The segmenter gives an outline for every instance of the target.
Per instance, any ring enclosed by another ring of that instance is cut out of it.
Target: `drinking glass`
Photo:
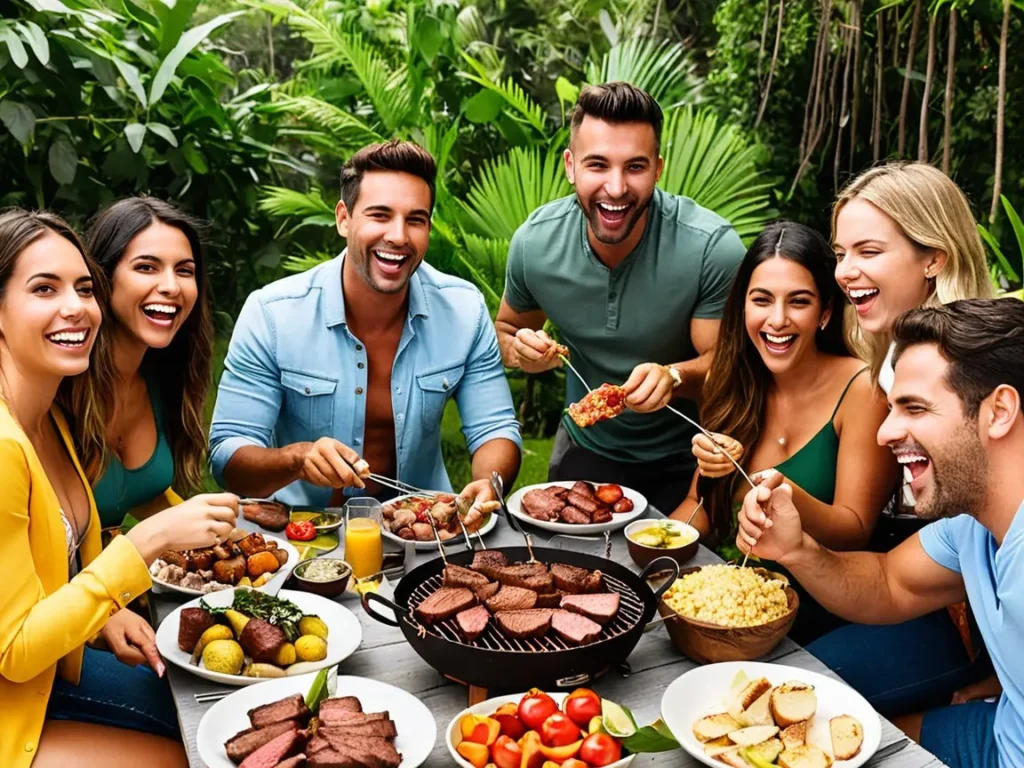
[[[353,569],[353,574],[357,580],[371,576],[381,571],[383,563],[383,545],[381,532],[382,518],[382,504],[375,499],[367,497],[357,497],[347,501],[345,505],[345,559]]]

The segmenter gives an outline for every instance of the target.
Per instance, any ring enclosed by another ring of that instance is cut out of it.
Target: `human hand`
[[[301,454],[301,466],[299,472],[299,479],[317,486],[335,488],[354,487],[362,489],[366,486],[363,481],[369,474],[369,466],[353,449],[331,437],[323,437],[313,443],[298,444]]]
[[[149,565],[161,553],[169,549],[176,551],[212,547],[226,540],[234,530],[239,510],[239,498],[230,493],[201,494],[143,520],[126,534]]]
[[[792,502],[792,489],[782,474],[774,470],[768,470],[755,474],[751,479],[757,484],[745,495],[738,519],[736,545],[743,552],[764,559],[780,562],[787,556],[799,550],[803,542],[803,531],[799,513]]]
[[[107,646],[119,661],[130,666],[148,664],[161,678],[165,672],[165,667],[156,645],[154,629],[139,614],[127,609],[122,609],[109,618],[100,631],[100,635]]]
[[[561,367],[562,363],[558,356],[560,353],[564,354],[564,349],[548,336],[544,330],[535,331],[527,328],[522,328],[517,331],[513,340],[512,350],[516,354],[519,367],[526,373],[537,374],[557,367]]]
[[[656,363],[644,363],[635,367],[630,376],[623,386],[626,393],[626,404],[632,410],[639,413],[648,413],[662,409],[670,402],[675,382],[667,367]]]
[[[740,442],[727,435],[712,432],[714,442],[702,433],[698,433],[692,439],[692,452],[697,460],[699,473],[703,476],[711,478],[719,478],[732,473],[735,469],[735,465],[726,458],[725,452],[737,462],[743,457],[744,447]]]
[[[470,482],[458,496],[457,505],[460,510],[466,510],[463,516],[463,524],[468,531],[473,532],[479,529],[487,513],[494,513],[499,505],[499,500],[490,485],[489,481],[485,479]]]
[[[993,674],[987,678],[978,682],[964,687],[956,691],[952,697],[951,704],[956,705],[965,703],[976,700],[982,700],[990,698],[998,698],[1001,694],[1003,689],[1002,685],[997,676]]]

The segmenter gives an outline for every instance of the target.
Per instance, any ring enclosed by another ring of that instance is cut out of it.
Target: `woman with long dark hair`
[[[726,304],[715,355],[705,386],[701,414],[704,426],[716,435],[717,447],[702,435],[693,441],[699,464],[689,495],[672,516],[686,520],[702,496],[705,504],[693,521],[702,534],[712,530],[720,543],[734,540],[737,507],[748,487],[721,451],[728,450],[750,474],[772,468],[783,473],[794,489],[794,499],[807,533],[833,549],[861,549],[868,541],[878,515],[895,487],[899,468],[889,450],[877,445],[876,434],[886,414],[885,401],[867,376],[864,364],[849,353],[843,337],[843,297],[833,277],[835,258],[825,239],[811,228],[783,220],[768,226],[749,248],[736,276]],[[828,616],[808,604],[802,611],[793,635],[805,639],[830,629]]]
[[[83,462],[94,483],[94,490],[104,529],[120,525],[129,512],[139,519],[201,489],[207,442],[202,415],[210,383],[213,336],[208,287],[198,222],[166,202],[145,196],[120,200],[97,215],[88,227],[86,247],[111,282],[109,309],[114,372],[109,378],[97,370],[89,375],[105,379],[91,384],[104,393],[105,428],[101,435],[84,423],[76,423],[76,437]]]

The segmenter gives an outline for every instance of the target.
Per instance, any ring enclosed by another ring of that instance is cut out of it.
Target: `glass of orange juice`
[[[382,504],[375,499],[363,497],[349,499],[345,505],[345,559],[352,568],[356,579],[368,577],[381,571],[383,564],[383,547],[381,531],[382,513]]]

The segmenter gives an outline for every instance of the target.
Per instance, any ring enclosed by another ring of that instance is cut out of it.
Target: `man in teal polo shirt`
[[[625,385],[628,411],[613,419],[583,430],[565,417],[557,434],[549,474],[551,480],[583,479],[624,484],[644,494],[657,507],[668,514],[686,497],[695,464],[690,449],[693,427],[663,407],[679,396],[677,407],[696,419],[696,404],[708,369],[730,283],[746,249],[728,222],[690,200],[655,189],[663,164],[659,151],[663,114],[656,101],[642,89],[621,82],[583,88],[572,116],[570,145],[564,154],[566,172],[576,194],[538,208],[514,234],[508,258],[505,293],[495,322],[504,364],[535,374],[561,365],[554,343],[542,329],[547,318],[555,324],[571,352],[571,361],[592,388],[606,382]],[[587,391],[575,375],[566,375],[566,404],[578,401]]]

